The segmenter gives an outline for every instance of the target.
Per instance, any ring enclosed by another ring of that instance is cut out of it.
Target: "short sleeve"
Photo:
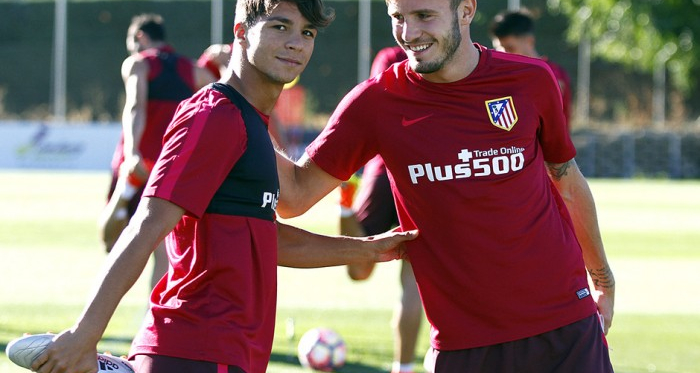
[[[321,133],[306,149],[307,155],[322,169],[333,177],[343,180],[349,179],[352,174],[358,170],[370,159],[378,153],[376,134],[374,130],[374,122],[377,117],[375,113],[380,104],[371,105],[373,93],[371,80],[357,86],[345,96],[332,115],[327,125]]]
[[[543,69],[540,69],[539,75],[537,80],[540,81],[538,93],[540,97],[536,101],[539,106],[540,125],[539,140],[543,150],[544,160],[551,163],[564,163],[574,158],[576,154],[576,150],[570,137],[566,118],[563,107],[562,97],[557,81],[548,65],[542,62]]]
[[[219,93],[205,89],[201,95],[207,96],[198,100],[194,98],[183,102],[174,117],[165,135],[163,149],[149,179],[144,195],[162,198],[170,201],[185,209],[190,214],[198,218],[203,215],[213,196],[240,157],[245,152],[247,140],[245,126],[239,109]]]

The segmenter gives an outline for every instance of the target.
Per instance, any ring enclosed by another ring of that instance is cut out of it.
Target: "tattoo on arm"
[[[564,163],[546,163],[547,170],[552,179],[557,180],[555,181],[561,180],[562,177],[567,175],[568,170],[572,164],[573,160],[571,160]]]
[[[615,287],[615,281],[611,270],[609,266],[607,266],[597,269],[589,269],[588,271],[595,287],[601,287],[607,289]]]

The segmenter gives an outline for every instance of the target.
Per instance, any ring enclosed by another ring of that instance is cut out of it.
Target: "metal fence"
[[[576,160],[584,175],[590,178],[622,178],[645,177],[683,179],[700,178],[700,131],[675,131],[629,130],[621,131],[581,130],[573,133],[572,138],[578,150]]]

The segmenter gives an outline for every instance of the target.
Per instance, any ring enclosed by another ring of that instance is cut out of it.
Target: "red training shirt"
[[[410,69],[407,61],[392,66],[389,70],[357,86],[342,100],[323,132],[305,151],[316,164],[334,177],[344,180],[376,154],[381,155],[387,165],[402,230],[420,229],[419,238],[406,244],[430,326],[433,347],[443,350],[458,350],[507,342],[540,334],[580,320],[596,312],[591,298],[581,251],[566,207],[547,174],[544,162],[564,163],[576,155],[566,127],[557,83],[543,61],[494,51],[477,44],[480,54],[478,65],[470,75],[456,82],[440,84],[428,82]]]
[[[133,343],[130,354],[157,354],[237,366],[248,372],[265,372],[270,356],[275,324],[277,275],[277,233],[274,221],[248,217],[217,214],[206,212],[212,198],[233,167],[247,149],[246,127],[241,117],[241,111],[220,92],[205,87],[180,105],[165,135],[163,150],[153,170],[143,195],[165,199],[185,209],[186,213],[165,241],[171,268],[152,291],[150,308],[143,326]]]

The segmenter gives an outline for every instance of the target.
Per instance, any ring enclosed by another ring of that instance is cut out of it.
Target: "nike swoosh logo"
[[[432,116],[432,114],[430,114],[422,117],[411,119],[407,119],[406,117],[402,117],[401,125],[405,127],[410,126],[416,123],[426,119]]]

